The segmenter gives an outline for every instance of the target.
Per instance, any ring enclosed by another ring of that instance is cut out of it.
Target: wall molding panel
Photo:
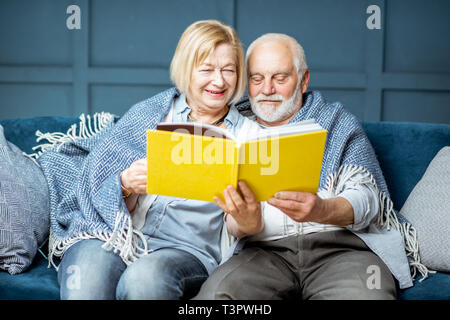
[[[275,2],[267,0],[175,0],[157,1],[135,0],[47,0],[31,1],[3,0],[0,6],[0,119],[51,115],[60,116],[77,116],[82,113],[109,111],[121,115],[134,104],[172,86],[169,75],[169,64],[178,40],[185,28],[194,21],[208,18],[221,20],[236,27],[245,49],[258,36],[267,32],[283,32],[295,37],[304,47],[311,74],[310,89],[321,90],[329,101],[340,101],[362,121],[406,121],[450,123],[450,20],[444,17],[450,10],[450,2],[446,0],[435,0],[432,5],[426,0],[397,1],[389,0],[327,0],[309,1],[283,0]],[[69,30],[66,26],[66,8],[73,3],[81,8],[81,30]],[[378,5],[381,13],[381,29],[368,29],[365,22],[370,15],[365,11],[369,5]]]

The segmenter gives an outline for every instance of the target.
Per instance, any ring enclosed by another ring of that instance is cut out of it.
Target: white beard
[[[266,122],[277,122],[285,119],[292,115],[298,106],[301,101],[302,95],[300,89],[300,82],[293,94],[289,99],[285,99],[283,96],[275,94],[268,96],[262,93],[253,98],[249,98],[251,104],[251,108],[254,114],[259,118]],[[260,100],[267,100],[282,101],[280,105],[276,106],[267,104],[259,103]]]

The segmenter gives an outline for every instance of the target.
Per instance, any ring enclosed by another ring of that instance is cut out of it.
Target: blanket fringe
[[[109,238],[102,247],[106,250],[114,250],[114,254],[118,252],[123,261],[128,265],[132,263],[138,258],[151,252],[147,247],[147,242],[142,232],[133,227],[131,216],[126,214],[123,210],[117,214],[116,218],[115,227]],[[139,245],[139,239],[143,243],[143,249]]]
[[[364,175],[358,182],[361,184],[369,184],[374,187],[378,195],[380,206],[377,218],[376,224],[380,229],[385,228],[390,231],[391,227],[400,232],[403,239],[406,253],[409,263],[412,280],[414,280],[418,271],[423,277],[418,281],[421,282],[427,278],[429,273],[436,273],[436,271],[430,270],[421,263],[416,229],[408,222],[400,223],[394,209],[392,200],[383,192],[379,190],[376,182],[372,174],[363,167],[355,165],[344,165],[339,168],[338,172],[329,175],[326,182],[325,191],[337,194],[342,192],[346,181],[352,176],[358,173],[363,173]]]
[[[37,162],[35,157],[27,154],[28,153],[22,152],[22,155],[34,162],[39,168],[40,166],[41,165]]]
[[[102,248],[108,251],[113,251],[114,253],[118,253],[126,265],[130,265],[139,258],[153,251],[147,247],[147,242],[142,232],[134,228],[133,228],[131,216],[122,211],[117,213],[114,230],[111,232],[95,231],[91,233],[82,233],[74,237],[63,240],[58,239],[52,234],[50,234],[48,261],[48,267],[53,266],[58,272],[58,266],[56,266],[53,260],[54,257],[61,257],[67,249],[78,241],[90,239],[98,239],[106,243],[102,244]],[[142,247],[138,244],[141,239]]]
[[[92,116],[83,114],[79,116],[80,121],[78,125],[74,124],[70,127],[66,133],[59,132],[43,133],[37,129],[36,134],[37,138],[35,142],[39,142],[43,140],[47,140],[47,143],[42,143],[32,148],[32,150],[37,152],[26,155],[28,158],[37,160],[43,152],[55,146],[60,146],[67,142],[73,142],[77,139],[83,138],[81,139],[92,137],[101,131],[113,121],[116,116],[107,112],[102,112],[96,113]]]
[[[111,232],[100,231],[84,232],[67,239],[60,239],[50,232],[49,242],[48,267],[53,266],[57,271],[58,269],[53,260],[53,257],[61,257],[68,248],[79,241],[89,239],[98,239],[105,242],[101,247],[108,251],[112,250],[119,255],[126,264],[129,265],[142,256],[151,252],[147,247],[147,243],[143,233],[133,227],[131,216],[120,210],[116,216],[114,230]],[[56,146],[58,148],[67,142],[75,142],[75,140],[89,138],[94,136],[100,132],[114,121],[115,115],[105,112],[95,113],[92,117],[89,115],[81,114],[79,124],[73,124],[65,134],[60,132],[44,133],[36,130],[37,143],[45,139],[49,143],[43,143],[34,147],[33,150],[40,150],[35,153],[29,155],[23,154],[39,165],[36,161],[42,153],[51,148]],[[143,244],[141,248],[139,241]]]

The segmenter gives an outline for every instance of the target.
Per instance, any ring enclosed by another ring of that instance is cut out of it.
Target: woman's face
[[[236,87],[237,79],[237,75],[235,53],[231,45],[223,43],[218,45],[212,53],[198,66],[193,69],[190,84],[190,89],[191,93],[188,102],[191,108],[199,108],[204,112],[209,110],[213,112],[218,110],[224,108],[233,95]]]

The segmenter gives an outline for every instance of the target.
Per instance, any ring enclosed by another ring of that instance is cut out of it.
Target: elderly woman
[[[146,194],[146,129],[155,128],[158,122],[201,122],[226,128],[236,135],[244,127],[252,126],[249,120],[241,116],[233,105],[243,94],[245,87],[243,52],[238,36],[231,27],[214,20],[196,22],[188,27],[180,39],[171,64],[171,77],[177,88],[170,89],[135,105],[111,128],[97,137],[98,141],[83,162],[78,178],[75,197],[60,196],[60,203],[53,205],[50,250],[50,257],[63,255],[58,271],[62,299],[178,299],[192,297],[221,260],[221,232],[223,224],[223,212],[215,203]]]

